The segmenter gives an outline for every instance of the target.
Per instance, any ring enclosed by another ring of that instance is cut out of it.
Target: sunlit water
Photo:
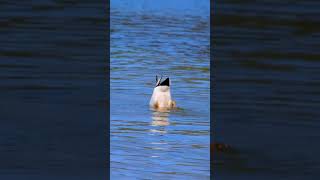
[[[209,84],[210,79],[209,44],[210,32],[208,16],[175,16],[160,14],[125,12],[112,9],[111,14],[111,117],[110,129],[111,141],[111,179],[118,179],[201,179],[210,179],[210,154],[209,149],[210,137],[210,121]],[[158,74],[170,76],[172,84],[171,89],[173,97],[176,101],[179,109],[171,112],[157,112],[149,109],[149,102],[155,82],[155,77]]]

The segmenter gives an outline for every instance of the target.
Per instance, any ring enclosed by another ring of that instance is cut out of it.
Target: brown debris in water
[[[235,152],[235,149],[233,148],[229,145],[221,143],[214,143],[210,144],[210,151],[212,155],[213,151],[218,152],[226,153],[230,153]]]

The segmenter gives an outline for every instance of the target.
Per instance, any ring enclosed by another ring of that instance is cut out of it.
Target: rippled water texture
[[[21,1],[0,1],[0,122],[0,179],[41,179],[105,179],[107,174],[106,167],[106,121],[107,97],[106,75],[107,59],[106,54],[108,46],[105,3],[98,1],[36,0],[31,2]]]
[[[210,137],[209,86],[210,82],[209,55],[209,17],[192,15],[180,16],[172,16],[164,14],[138,12],[125,12],[115,9],[111,9],[111,175],[112,179],[134,178],[141,179],[209,179],[210,173],[210,158],[209,145]],[[155,112],[149,109],[149,101],[153,90],[156,73],[170,76],[172,84],[171,89],[173,97],[177,102],[179,109],[171,112]]]
[[[319,27],[319,1],[293,1],[289,3],[278,1],[255,1],[247,0],[243,1],[217,2],[213,14],[214,18],[213,29],[213,45],[214,67],[213,72],[215,77],[214,81],[216,86],[213,91],[215,126],[215,140],[225,143],[237,150],[231,153],[219,153],[215,155],[214,171],[216,179],[314,179],[313,175],[319,177],[320,158],[319,133],[320,126],[319,100],[320,85],[319,81],[320,55],[318,49],[320,40]]]

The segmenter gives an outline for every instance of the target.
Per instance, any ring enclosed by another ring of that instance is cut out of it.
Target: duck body
[[[151,105],[149,106],[156,109],[159,108],[161,109],[166,108],[171,108],[176,107],[176,105],[175,101],[172,100],[171,97],[170,87],[166,86],[159,86],[155,88],[154,89],[149,105]]]
[[[171,95],[171,93],[169,84],[169,78],[168,78],[162,82],[156,78],[157,81],[156,86],[153,91],[152,97],[151,97],[149,105],[153,108],[156,109],[170,109],[176,107],[176,102],[172,100]]]

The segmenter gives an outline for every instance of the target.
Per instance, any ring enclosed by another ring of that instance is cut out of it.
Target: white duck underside
[[[172,101],[171,96],[170,90],[169,87],[165,86],[159,86],[155,88],[154,89],[153,94],[150,101],[150,106],[154,108],[170,108],[174,107],[174,101]]]

